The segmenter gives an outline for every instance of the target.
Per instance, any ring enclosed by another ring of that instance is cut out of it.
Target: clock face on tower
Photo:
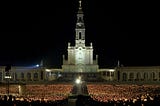
[[[82,25],[81,23],[77,23],[77,24],[80,28]]]

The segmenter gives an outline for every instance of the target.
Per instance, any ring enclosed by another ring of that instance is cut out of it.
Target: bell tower
[[[82,1],[80,0],[79,3],[79,9],[77,15],[77,19],[75,31],[76,32],[75,43],[76,45],[74,46],[78,47],[80,46],[84,47],[85,45],[85,28],[83,16],[82,5]]]
[[[68,58],[66,59],[64,55],[63,58],[63,63],[62,68],[64,72],[96,72],[98,69],[98,64],[97,59],[98,61],[97,56],[95,61],[93,58],[93,47],[91,42],[89,46],[85,45],[85,32],[84,17],[83,17],[84,15],[82,9],[82,2],[83,1],[79,0],[79,5],[77,14],[77,18],[75,30],[75,45],[71,45],[71,43],[68,43]]]

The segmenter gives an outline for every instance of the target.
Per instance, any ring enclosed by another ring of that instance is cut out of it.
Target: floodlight
[[[46,72],[51,72],[51,70],[49,69],[45,69]]]
[[[111,72],[112,72],[116,71],[113,69],[108,70]]]
[[[36,67],[39,67],[39,64],[37,64]]]

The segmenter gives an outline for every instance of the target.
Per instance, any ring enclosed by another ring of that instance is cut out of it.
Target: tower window
[[[82,18],[80,17],[79,16],[79,21],[82,22]]]
[[[79,39],[81,39],[81,32],[79,32]]]

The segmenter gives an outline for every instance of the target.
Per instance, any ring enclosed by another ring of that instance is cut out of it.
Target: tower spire
[[[79,0],[79,8],[78,13],[83,13],[82,8],[82,2],[83,1]]]
[[[79,1],[79,9],[82,9],[82,4],[81,6],[82,1],[80,0]]]

